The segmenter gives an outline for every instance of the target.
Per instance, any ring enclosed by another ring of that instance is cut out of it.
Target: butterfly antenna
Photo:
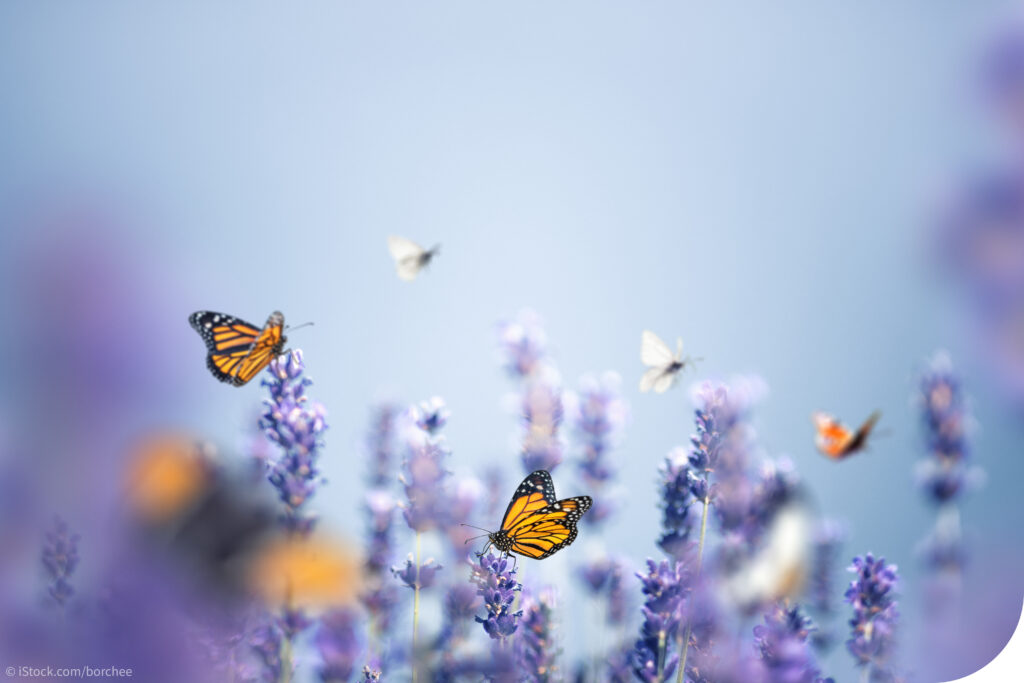
[[[484,535],[480,535],[469,538],[464,541],[464,544],[468,544],[469,542],[473,541],[482,537],[488,536],[490,534],[482,534]]]
[[[311,321],[292,327],[293,326],[286,327],[289,332],[299,329],[303,328],[302,327],[312,326],[315,324]]]
[[[472,528],[483,531],[489,534],[493,533],[493,532],[487,529],[486,529],[463,523],[460,523],[460,526],[463,526]]]

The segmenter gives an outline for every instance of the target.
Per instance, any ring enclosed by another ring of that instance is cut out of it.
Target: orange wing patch
[[[199,311],[190,316],[190,322],[206,343],[208,351],[207,367],[218,380],[238,386],[246,384],[269,364],[282,351],[286,338],[283,334],[284,316],[276,311],[271,314],[262,329],[229,315],[207,311]]]
[[[881,412],[875,411],[854,433],[832,416],[818,411],[811,416],[816,428],[815,444],[820,452],[832,459],[839,460],[862,450],[866,447],[868,438],[881,416]]]

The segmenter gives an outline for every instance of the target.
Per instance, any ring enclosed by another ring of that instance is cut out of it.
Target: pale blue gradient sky
[[[633,495],[608,537],[636,560],[656,553],[655,470],[663,454],[693,430],[687,391],[639,396],[639,331],[647,326],[706,359],[688,379],[758,372],[772,387],[756,418],[767,451],[791,455],[827,514],[847,519],[852,531],[846,554],[873,550],[897,561],[908,572],[907,621],[916,621],[913,544],[925,533],[932,515],[911,485],[912,462],[920,455],[916,417],[909,401],[916,364],[938,347],[949,347],[968,376],[980,424],[976,455],[989,474],[987,489],[966,504],[964,522],[977,537],[977,570],[1021,574],[1020,446],[1024,429],[976,370],[947,291],[927,266],[925,221],[936,190],[986,144],[986,120],[969,96],[971,67],[981,37],[1006,10],[1008,2],[847,3],[524,3],[502,8],[467,2],[310,4],[300,11],[256,3],[143,8],[133,3],[4,3],[0,14],[0,218],[83,197],[113,209],[137,230],[130,254],[163,278],[167,341],[181,350],[182,382],[196,402],[181,414],[192,427],[231,445],[262,396],[256,385],[237,390],[212,383],[203,366],[201,344],[185,321],[194,309],[224,310],[260,323],[276,307],[293,323],[316,321],[291,339],[305,354],[331,423],[324,469],[332,481],[318,502],[327,517],[350,513],[363,469],[355,451],[372,398],[445,396],[454,414],[448,433],[457,472],[477,471],[488,459],[509,458],[513,422],[500,403],[510,385],[497,368],[493,323],[527,305],[544,315],[562,374],[570,388],[584,371],[614,369],[623,375],[634,418],[620,457],[622,486]],[[837,466],[814,453],[809,413],[826,408],[854,422],[877,407],[891,433],[868,454]],[[434,267],[412,286],[394,278],[384,241],[391,232],[444,248]],[[1019,604],[1020,585],[1007,587],[1007,602]],[[829,660],[846,668],[843,652]]]

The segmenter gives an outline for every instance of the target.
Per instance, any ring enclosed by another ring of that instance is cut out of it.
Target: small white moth
[[[648,368],[644,373],[640,382],[640,392],[647,392],[652,389],[657,393],[663,393],[673,386],[681,370],[696,359],[682,356],[683,344],[681,338],[677,339],[677,349],[674,355],[666,343],[650,330],[643,330],[641,344],[641,360]]]
[[[392,257],[395,261],[396,270],[399,278],[405,281],[413,281],[422,269],[429,265],[432,259],[439,254],[440,245],[436,245],[428,250],[408,239],[396,236],[388,236],[388,248]]]

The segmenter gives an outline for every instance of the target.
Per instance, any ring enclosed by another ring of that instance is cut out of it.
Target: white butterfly
[[[441,246],[437,245],[428,250],[409,240],[398,236],[388,236],[388,248],[394,260],[399,278],[405,281],[413,281],[422,269],[429,265],[432,259],[438,255]]]
[[[698,359],[682,358],[682,352],[683,344],[681,339],[677,339],[677,349],[674,355],[671,350],[656,334],[645,329],[642,333],[641,348],[641,360],[648,368],[644,373],[640,382],[640,392],[647,392],[652,389],[657,393],[663,393],[673,386],[680,371]]]

